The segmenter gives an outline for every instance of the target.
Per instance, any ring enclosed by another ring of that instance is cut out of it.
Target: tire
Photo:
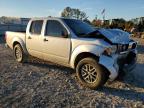
[[[26,55],[24,53],[22,48],[20,44],[16,44],[14,47],[14,54],[16,61],[20,63],[24,63],[26,60]]]
[[[91,89],[96,89],[104,85],[108,79],[108,74],[107,70],[100,65],[98,63],[94,58],[85,58],[81,60],[76,67],[76,71],[77,77],[79,81],[82,85]]]

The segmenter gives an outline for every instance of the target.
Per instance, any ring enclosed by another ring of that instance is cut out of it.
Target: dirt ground
[[[11,50],[4,47],[4,42],[2,38],[0,38],[0,107],[5,108],[43,108],[47,107],[52,108],[105,108],[103,107],[113,108],[118,107],[116,108],[124,107],[135,108],[139,107],[140,108],[144,107],[144,40],[140,39],[134,39],[139,41],[138,50],[139,52],[138,57],[138,61],[136,69],[132,72],[127,73],[123,80],[115,81],[111,83],[106,84],[104,87],[97,90],[92,90],[83,87],[79,84],[77,82],[75,74],[73,70],[68,68],[49,63],[44,62],[39,60],[31,59],[28,63],[22,64],[17,63],[14,58]]]

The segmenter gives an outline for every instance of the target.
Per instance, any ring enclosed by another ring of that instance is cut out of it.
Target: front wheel
[[[19,44],[18,44],[14,46],[14,55],[17,62],[21,63],[25,62],[25,58],[26,58],[22,48]]]
[[[108,78],[108,76],[107,71],[103,68],[102,67],[102,66],[98,64],[96,60],[93,58],[85,58],[81,60],[76,67],[76,71],[77,77],[80,83],[83,85],[92,89],[95,89],[105,84]]]

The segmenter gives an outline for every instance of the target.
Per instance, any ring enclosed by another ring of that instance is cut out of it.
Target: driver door
[[[56,20],[48,20],[46,23],[44,38],[43,44],[44,48],[44,53],[43,53],[45,60],[48,60],[53,62],[60,63],[66,65],[67,65],[69,61],[70,49],[70,38],[63,35],[68,34],[68,32],[61,22],[60,22]]]

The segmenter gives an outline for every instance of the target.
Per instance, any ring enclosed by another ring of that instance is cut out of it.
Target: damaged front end
[[[119,74],[119,73],[123,72],[127,72],[131,71],[135,68],[136,64],[137,56],[137,52],[136,50],[137,49],[133,50],[132,51],[121,54],[117,54],[110,56],[105,55],[101,55],[99,60],[99,64],[103,65],[110,73],[109,79],[111,80],[109,81],[112,81],[116,79]]]
[[[116,79],[121,72],[127,72],[131,71],[135,68],[137,59],[137,42],[135,42],[132,40],[130,40],[129,44],[117,44],[116,47],[117,45],[117,49],[114,54],[114,52],[111,52],[113,53],[107,51],[106,49],[107,52],[105,52],[100,56],[99,60],[99,64],[103,65],[110,73],[109,79],[111,80],[109,81],[112,81]]]

